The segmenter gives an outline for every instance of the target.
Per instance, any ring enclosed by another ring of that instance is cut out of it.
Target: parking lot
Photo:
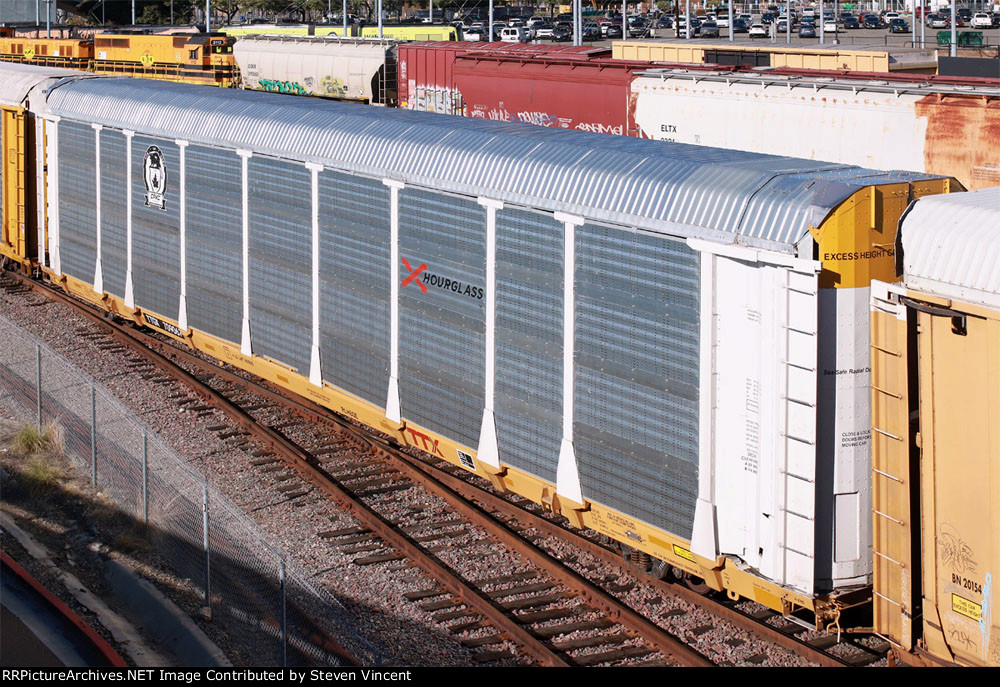
[[[922,47],[922,39],[927,47],[935,47],[937,43],[937,35],[939,31],[951,32],[947,29],[935,29],[924,27],[922,37],[920,24],[916,29],[916,41],[914,45],[912,33],[900,34],[890,34],[887,29],[868,29],[840,30],[835,36],[831,31],[824,35],[826,45],[833,45],[837,39],[841,45],[887,45],[903,47]],[[963,27],[956,30],[958,34],[969,31],[981,32],[983,45],[995,48],[1000,45],[1000,29],[979,30]],[[820,38],[799,38],[796,25],[791,34],[791,43],[797,45],[820,45]],[[660,39],[683,37],[683,32],[679,37],[674,29],[655,29],[652,39]],[[728,28],[720,28],[720,38],[706,38],[693,35],[691,40],[729,42]],[[786,33],[781,33],[773,37],[752,39],[763,43],[786,43]],[[604,39],[599,41],[584,41],[584,44],[610,47],[614,41]],[[746,41],[750,39],[747,33],[736,33],[734,37],[735,41]],[[544,39],[536,42],[548,43],[552,41]],[[906,22],[912,26],[908,17]]]
[[[883,30],[854,30],[852,31],[842,31],[836,36],[829,33],[825,36],[825,45],[834,45],[834,38],[838,38],[841,45],[888,45],[904,47],[914,47],[911,34],[902,35],[898,34],[892,35]],[[996,48],[1000,43],[1000,29],[983,30],[983,45]],[[790,43],[797,45],[820,45],[819,38],[801,38],[793,30]],[[926,47],[936,47],[938,29],[926,28],[924,36]],[[691,40],[728,42],[728,29],[720,29],[721,38],[703,38],[696,36]],[[671,29],[659,29],[652,38],[676,38],[676,32]],[[762,43],[786,43],[786,34],[781,34],[774,38],[753,39]],[[585,44],[610,47],[614,40],[602,40],[600,41],[584,41]],[[738,33],[733,37],[737,41],[749,40],[747,34]],[[921,47],[921,34],[918,26],[915,47]],[[972,29],[958,29],[959,33]],[[549,43],[547,39],[538,42]]]

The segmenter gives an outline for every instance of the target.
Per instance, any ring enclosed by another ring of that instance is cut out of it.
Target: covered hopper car
[[[26,103],[45,128],[43,208],[32,246],[5,246],[5,253],[98,307],[151,327],[490,480],[496,488],[517,493],[650,558],[649,573],[675,572],[693,582],[757,601],[821,628],[848,626],[850,611],[872,609],[871,435],[868,315],[871,279],[893,282],[897,221],[916,199],[961,188],[951,179],[702,147],[373,108],[274,94],[126,80],[66,79]],[[5,162],[4,176],[42,173],[29,159],[19,166]]]
[[[336,37],[253,36],[242,38],[235,43],[234,56],[241,75],[242,85],[246,88],[301,95],[309,95],[357,101],[394,107],[397,102],[396,52],[398,41],[387,39],[340,38]]]

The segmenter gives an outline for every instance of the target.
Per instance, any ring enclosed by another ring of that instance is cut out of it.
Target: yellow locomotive
[[[75,39],[0,37],[0,61],[90,71],[94,73],[166,80],[195,84],[231,87],[239,84],[239,71],[232,54],[235,39],[220,33],[163,35],[139,33],[97,34],[93,39]]]
[[[236,40],[219,33],[206,34],[162,35],[136,34],[101,34],[94,37],[94,54],[92,71],[97,73],[166,80],[195,84],[231,87],[238,83],[238,70],[233,59],[233,44]]]

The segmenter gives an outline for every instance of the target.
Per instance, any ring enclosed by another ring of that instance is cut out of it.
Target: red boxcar
[[[611,59],[611,50],[607,48],[498,43],[418,42],[400,45],[398,50],[399,98],[401,107],[419,110],[613,134],[639,135],[632,116],[630,85],[635,73],[656,66],[681,66]],[[690,69],[720,69],[715,65],[682,65]]]
[[[602,133],[634,135],[636,127],[628,121],[628,100],[633,71],[639,67],[634,63],[610,60],[609,50],[586,48],[577,52],[549,53],[536,55],[498,52],[469,52],[457,57],[454,66],[454,82],[464,102],[464,115],[503,121],[514,121],[559,128],[578,129]]]

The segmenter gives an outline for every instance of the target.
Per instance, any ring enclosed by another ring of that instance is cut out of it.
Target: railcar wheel
[[[657,558],[653,558],[649,569],[648,574],[653,577],[660,580],[664,580],[670,577],[673,572],[672,566],[665,562]]]
[[[711,589],[704,580],[705,579],[689,574],[691,573],[684,573],[683,579],[684,583],[688,588],[697,593],[703,595],[708,593]]]

